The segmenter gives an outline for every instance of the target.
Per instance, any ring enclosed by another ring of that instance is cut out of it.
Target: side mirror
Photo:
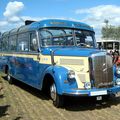
[[[104,48],[102,46],[98,46],[98,50],[99,48],[100,50]]]
[[[37,52],[40,53],[41,51],[40,47],[39,49],[38,47]]]

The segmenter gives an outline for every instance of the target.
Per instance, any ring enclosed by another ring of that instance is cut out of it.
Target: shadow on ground
[[[51,99],[47,96],[41,91],[26,84],[13,78],[13,82],[12,85],[17,85],[15,86],[19,87],[24,90],[39,98],[43,100],[47,100]],[[7,77],[6,76],[2,76],[3,79],[6,80],[7,80]]]
[[[17,117],[13,120],[19,120],[23,118],[24,117]]]
[[[102,109],[109,108],[114,105],[115,106],[119,105],[120,103],[120,97],[111,97],[108,99],[104,99],[101,101],[96,101],[96,100],[95,96],[94,98],[85,97],[79,98],[73,98],[71,99],[68,97],[65,102],[65,106],[64,108],[69,111],[81,111],[92,110],[90,111],[97,109]]]
[[[8,112],[8,107],[9,109],[10,105],[6,105],[4,106],[0,106],[0,117],[2,117],[8,115],[7,110]]]
[[[4,97],[3,93],[1,96],[0,94],[0,99],[4,98]]]
[[[9,114],[7,113],[8,111],[8,107],[9,109],[10,105],[0,105],[0,118]],[[5,97],[2,91],[2,94],[1,91],[3,89],[3,85],[2,84],[1,85],[2,81],[0,81],[0,101]]]

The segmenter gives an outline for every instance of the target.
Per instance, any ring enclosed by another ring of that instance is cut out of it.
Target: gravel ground
[[[100,102],[96,101],[94,100],[96,99],[84,98],[74,98],[70,97],[66,98],[66,102],[64,107],[59,109],[54,107],[51,100],[46,96],[38,90],[35,89],[18,81],[16,81],[15,79],[14,84],[10,85],[5,79],[5,75],[1,74],[0,75],[0,86],[4,87],[3,88],[0,92],[0,120],[120,120],[120,95],[119,93],[116,97],[112,97],[108,100]]]

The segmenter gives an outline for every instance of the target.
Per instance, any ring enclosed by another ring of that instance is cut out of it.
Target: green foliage
[[[106,26],[102,28],[101,33],[102,31],[102,38],[105,39],[113,39],[120,40],[120,26],[115,27],[117,26],[113,26],[109,25],[109,27],[107,24]]]

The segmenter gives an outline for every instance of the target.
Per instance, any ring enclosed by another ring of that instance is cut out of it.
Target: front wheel
[[[63,96],[62,96],[58,94],[57,95],[56,86],[54,82],[50,87],[50,97],[52,98],[54,106],[58,108],[63,106],[64,102],[64,100]]]

